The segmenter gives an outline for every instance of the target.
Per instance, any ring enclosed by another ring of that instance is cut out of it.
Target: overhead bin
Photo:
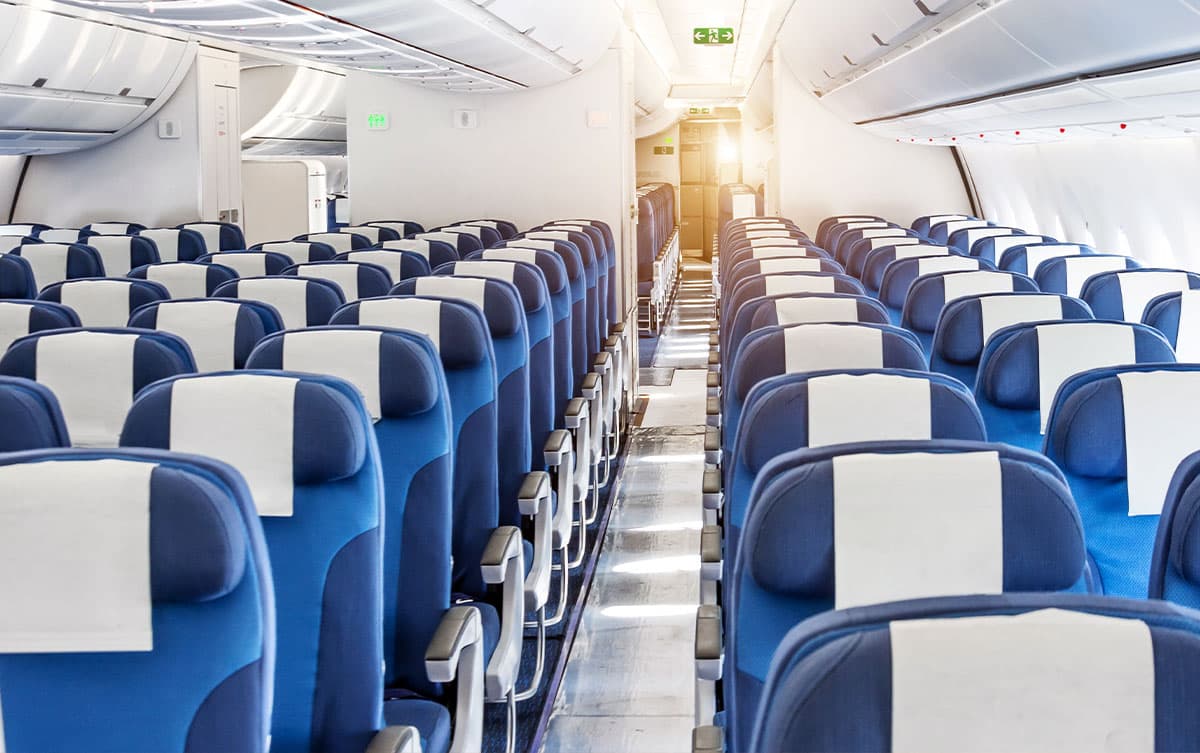
[[[279,64],[275,65],[257,65],[242,69],[240,84],[241,113],[245,126],[242,135],[244,153],[255,155],[322,155],[337,156],[346,154],[346,108],[345,79],[343,75],[301,66]]]
[[[0,2],[0,154],[49,154],[91,147],[119,137],[152,116],[176,89],[190,67],[196,51],[196,43],[18,5]]]

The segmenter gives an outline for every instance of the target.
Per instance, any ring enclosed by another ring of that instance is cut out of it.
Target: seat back
[[[860,282],[846,275],[834,273],[810,272],[790,272],[744,277],[723,293],[721,301],[721,321],[731,321],[743,305],[750,300],[765,296],[813,293],[867,295]]]
[[[284,270],[283,274],[313,280],[321,280],[335,284],[341,291],[345,300],[349,301],[386,295],[392,285],[391,277],[386,268],[370,263],[333,260],[333,261],[298,264]]]
[[[1081,297],[1091,306],[1097,317],[1135,322],[1141,322],[1148,305],[1153,299],[1165,294],[1200,288],[1200,275],[1182,270],[1158,269],[1139,269],[1135,270],[1100,273],[1089,278],[1083,286]]]
[[[722,330],[721,355],[722,364],[735,364],[743,339],[750,333],[767,326],[838,322],[888,324],[889,320],[886,310],[878,301],[867,296],[835,293],[811,293],[764,297],[752,299],[739,308],[732,322]]]
[[[431,269],[446,263],[457,260],[461,257],[453,244],[444,241],[408,238],[400,240],[381,242],[378,247],[384,250],[395,250],[412,252],[424,257]]]
[[[736,286],[737,281],[746,277],[762,274],[776,274],[794,272],[825,272],[839,274],[845,274],[843,267],[833,260],[819,256],[811,256],[802,253],[792,256],[779,255],[774,258],[759,258],[742,261],[729,270],[728,275],[722,278],[724,285]]]
[[[608,334],[612,313],[609,306],[611,282],[610,269],[603,243],[599,243],[596,236],[588,232],[592,227],[575,226],[571,227],[550,227],[530,230],[523,234],[523,238],[536,241],[564,241],[575,245],[586,259],[590,256],[594,265],[596,280],[595,305],[595,352],[599,352],[602,343]]]
[[[416,233],[424,232],[424,228],[420,223],[404,220],[380,220],[364,223],[367,226],[385,228],[393,231],[399,234],[401,238]]]
[[[861,279],[864,272],[866,261],[872,252],[881,248],[909,246],[914,245],[929,245],[927,241],[909,231],[910,235],[894,236],[866,237],[850,244],[846,253],[846,260],[845,265],[847,272]],[[885,232],[883,231],[870,231],[874,232]]]
[[[113,277],[124,277],[134,268],[161,262],[157,247],[153,241],[143,236],[115,235],[95,235],[87,238],[86,243],[98,252],[102,260],[106,276]]]
[[[249,250],[281,254],[289,258],[294,264],[326,261],[333,259],[339,251],[333,243],[323,242],[316,240],[292,240],[261,243],[253,245]],[[339,245],[346,245],[347,241],[343,238],[335,238]],[[339,236],[339,233],[330,233],[324,235]],[[348,242],[352,244],[353,238]]]
[[[1200,731],[1194,718],[1172,711],[1187,705],[1198,690],[1194,668],[1200,659],[1200,629],[1193,613],[1170,604],[1069,594],[1026,594],[921,600],[835,614],[792,634],[780,648],[766,688],[749,750],[810,752],[834,750],[885,751],[941,749],[977,753],[987,750],[1100,750],[1120,739],[1132,750],[1187,750],[1198,746]]]
[[[1180,362],[1200,362],[1200,294],[1191,290],[1169,293],[1155,298],[1147,305],[1143,323],[1153,327],[1162,333],[1171,344]]]
[[[243,299],[261,302],[272,306],[278,311],[285,329],[296,329],[327,324],[334,311],[345,303],[340,286],[325,280],[282,276],[239,278],[221,286],[214,292],[213,297]]]
[[[898,246],[883,246],[868,253],[861,263],[858,276],[869,290],[879,292],[883,283],[885,272],[892,263],[897,261],[920,258],[957,257],[962,256],[951,247],[918,243]],[[934,268],[946,264],[955,265],[959,263],[955,261],[943,262],[932,261],[927,263],[927,267]],[[964,268],[977,269],[981,267],[976,265]]]
[[[441,230],[416,233],[408,237],[408,239],[415,240],[437,241],[450,245],[460,257],[479,250],[484,247],[480,239],[468,231]]]
[[[887,238],[905,239],[917,236],[911,230],[894,226],[879,228],[867,228],[848,231],[842,234],[838,242],[837,249],[841,256],[838,260],[844,264],[848,264],[853,250],[860,241]]]
[[[469,225],[476,225],[491,228],[499,232],[503,240],[511,238],[519,232],[517,225],[509,221],[496,219],[477,219],[464,221],[458,224]],[[611,234],[611,228],[607,231]]]
[[[199,372],[223,371],[244,368],[251,351],[264,337],[283,328],[278,312],[272,307],[258,302],[219,298],[207,299],[184,299],[154,302],[136,309],[129,318],[129,326],[133,328],[156,330],[177,336],[187,343]]]
[[[144,225],[136,223],[113,221],[105,221],[85,225],[82,230],[89,233],[103,235],[137,235],[148,228]]]
[[[23,258],[29,263],[37,290],[39,291],[54,283],[70,279],[102,277],[106,275],[99,253],[89,246],[78,244],[40,243],[22,244],[10,252]]]
[[[390,282],[389,286],[402,280],[431,274],[431,268],[426,257],[412,251],[373,249],[346,252],[336,256],[335,260],[375,265],[382,268],[388,273]]]
[[[856,221],[882,221],[882,218],[874,215],[864,214],[851,214],[837,215],[825,218],[820,222],[814,239],[818,245],[823,246],[827,243],[829,234],[836,225]]]
[[[1129,257],[1112,254],[1086,254],[1076,256],[1056,257],[1045,260],[1038,267],[1034,278],[1041,290],[1079,297],[1087,280],[1093,275],[1106,272],[1139,269],[1141,265]]]
[[[915,218],[909,227],[915,231],[928,238],[932,225],[951,220],[972,220],[977,219],[970,215],[958,213],[941,213]]]
[[[56,283],[45,288],[39,295],[39,300],[62,304],[72,309],[78,316],[82,326],[94,328],[113,327],[125,327],[132,311],[145,304],[170,298],[170,294],[163,285],[143,280],[125,279],[83,279]]]
[[[194,261],[207,252],[204,237],[200,233],[193,230],[183,230],[176,228],[153,228],[140,230],[136,234],[153,242],[158,250],[160,262]]]
[[[993,226],[994,227],[968,228],[957,230],[948,235],[947,245],[956,248],[963,254],[973,255],[972,250],[975,244],[986,238],[1025,234],[1017,228]]]
[[[355,234],[365,236],[372,246],[382,241],[394,240],[398,240],[404,237],[405,233],[402,233],[395,229],[384,226],[367,224],[363,225],[348,226],[343,228],[339,228],[338,232]]]
[[[50,229],[49,225],[38,223],[22,223],[14,224],[10,223],[8,224],[0,224],[0,236],[31,237],[35,238],[44,230]]]
[[[174,336],[164,333],[123,329],[85,330],[84,329],[45,331],[29,335],[14,342],[0,359],[0,375],[34,380],[50,389],[58,400],[73,444],[78,447],[115,447],[128,409],[137,393],[146,386],[160,379],[196,371],[187,343]]]
[[[46,387],[30,380],[13,377],[0,377],[0,425],[4,425],[4,431],[0,433],[0,454],[39,449],[70,447],[70,439],[58,402],[53,393]]]
[[[4,701],[3,740],[7,751],[78,750],[169,751],[206,750],[267,751],[272,703],[271,678],[274,672],[274,596],[262,533],[246,484],[229,466],[205,458],[159,452],[62,450],[58,449],[0,455],[0,483],[7,490],[0,502],[5,572],[21,574],[0,587],[7,612],[0,659],[0,688]],[[65,715],[58,703],[69,704],[73,711]]]
[[[49,243],[64,243],[68,244],[77,243],[83,243],[91,234],[79,228],[49,228],[41,232],[37,237],[44,242]]]
[[[918,256],[914,258],[903,258],[887,265],[880,280],[879,297],[882,302],[891,309],[900,309],[904,307],[911,289],[918,278],[953,272],[968,272],[993,271],[994,267],[984,260],[955,253],[930,256]],[[977,279],[990,279],[985,276]],[[1001,278],[989,278],[997,281]]]
[[[350,232],[347,227],[336,232],[316,233],[303,234],[295,237],[292,242],[305,243],[321,243],[331,248],[334,254],[341,253],[348,251],[366,249],[374,243],[368,236]],[[310,257],[307,261],[318,261]]]
[[[1052,242],[1032,240],[1027,243],[1017,243],[1014,239],[1019,239],[1024,236],[1016,236],[1008,240],[1014,244],[1001,251],[994,245],[996,252],[993,259],[1001,269],[1017,272],[1033,277],[1044,262],[1055,258],[1094,255],[1096,250],[1089,245]]]
[[[1197,484],[1198,471],[1200,471],[1200,453],[1191,453],[1179,463],[1168,487],[1158,526],[1150,564],[1150,576],[1147,596],[1151,599],[1164,599],[1195,610],[1200,603],[1200,576],[1192,543],[1196,536],[1197,505],[1200,501],[1200,488]]]
[[[60,304],[43,301],[21,300],[0,300],[0,356],[16,340],[29,334],[47,330],[70,328],[81,326],[78,315],[70,308]]]
[[[585,235],[568,231],[531,231],[504,242],[505,246],[552,251],[564,258],[578,256],[583,269],[584,279],[584,305],[583,316],[578,319],[584,324],[585,342],[582,361],[586,361],[586,369],[590,369],[592,358],[601,350],[601,318],[600,309],[602,297],[607,294],[602,279],[599,261]],[[586,370],[579,375],[580,380],[586,374]]]
[[[177,229],[195,231],[203,237],[205,253],[216,253],[222,251],[247,248],[242,229],[234,223],[214,222],[195,222],[178,225]]]
[[[1197,413],[1194,392],[1200,384],[1200,365],[1158,363],[1094,370],[1076,375],[1062,384],[1048,423],[1044,452],[1066,472],[1079,505],[1104,593],[1142,598],[1147,594],[1152,549],[1159,517],[1179,463],[1200,448],[1200,432],[1193,421]]]
[[[36,285],[33,269],[29,261],[15,254],[0,253],[0,299],[30,299],[35,298],[38,292]]]
[[[457,223],[441,227],[433,229],[438,232],[464,232],[469,234],[480,240],[483,247],[488,248],[499,242],[503,239],[500,233],[497,229],[485,226],[465,223]]]
[[[933,334],[941,313],[947,304],[964,297],[993,293],[1018,292],[1039,292],[1036,283],[1028,277],[1014,273],[989,270],[976,271],[938,272],[918,277],[912,284],[905,299],[901,317],[902,325],[915,331],[927,334]]]
[[[262,523],[275,587],[277,612],[273,710],[271,728],[272,751],[363,750],[382,724],[383,648],[383,514],[379,454],[364,400],[356,388],[342,380],[302,373],[242,371],[167,379],[142,392],[131,408],[122,435],[122,446],[158,448],[207,455],[230,464],[245,478]]]
[[[1009,250],[1020,246],[1045,243],[1050,244],[1057,242],[1053,237],[1039,235],[1018,233],[1016,234],[984,237],[974,243],[969,250],[970,255],[986,259],[997,265],[1000,269],[1006,269],[1001,262]],[[1008,271],[1023,271],[1019,269],[1012,269]]]
[[[947,244],[951,234],[966,229],[978,229],[992,227],[991,223],[985,220],[973,219],[950,219],[939,222],[931,223],[927,236],[936,243]]]
[[[234,270],[240,277],[253,277],[281,275],[285,269],[295,264],[291,258],[278,252],[247,251],[227,251],[216,254],[206,254],[198,257],[197,262],[205,264],[216,264]]]
[[[235,269],[215,262],[207,264],[192,262],[165,262],[138,267],[130,271],[129,277],[151,281],[164,287],[172,298],[202,298],[210,295],[221,285],[237,278],[239,274]]]

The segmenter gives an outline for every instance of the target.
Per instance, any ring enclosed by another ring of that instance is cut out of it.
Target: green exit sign
[[[730,27],[695,27],[693,31],[693,43],[699,45],[721,45],[732,44],[735,40],[734,29]]]
[[[389,116],[385,113],[370,113],[367,117],[367,126],[368,130],[388,130],[390,126]]]
[[[707,107],[689,107],[689,115],[711,115],[711,108]]]

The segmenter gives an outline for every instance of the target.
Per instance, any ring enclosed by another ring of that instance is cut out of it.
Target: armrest
[[[589,400],[594,399],[598,396],[601,386],[600,375],[595,372],[590,372],[583,378],[581,386],[581,394],[584,398]]]
[[[501,526],[493,531],[481,559],[481,565],[484,581],[489,584],[503,584],[503,596],[499,613],[500,623],[500,635],[487,667],[485,677],[485,699],[495,702],[503,700],[514,687],[519,669],[524,626],[525,590],[524,546],[520,529],[514,526]]]
[[[719,388],[721,385],[721,376],[719,372],[710,370],[707,374],[707,388]]]
[[[605,348],[610,349],[615,348],[619,346],[621,342],[619,336],[613,334],[608,337],[605,342]]]
[[[725,753],[723,729],[716,726],[706,725],[694,728],[692,735],[692,753]]]
[[[624,321],[620,321],[613,324],[611,328],[611,332],[615,335],[618,335],[624,333],[626,329],[626,324]]]
[[[719,334],[714,332],[710,332],[709,339],[709,343],[710,347],[715,347],[719,346],[720,342]]]
[[[705,443],[704,447],[706,456],[706,462],[715,466],[719,466],[722,458],[721,437],[720,429],[708,425],[705,429]]]
[[[364,753],[422,753],[419,732],[414,726],[388,726],[378,731],[373,737]]]
[[[572,398],[567,405],[564,414],[564,420],[569,429],[579,429],[582,421],[588,417],[588,404],[585,398]]]
[[[714,351],[710,351],[708,358],[708,366],[715,366],[719,367],[720,363],[720,354]]]
[[[720,581],[722,574],[722,530],[720,526],[714,525],[705,525],[701,531],[700,557],[701,561],[701,576],[703,580],[712,581]]]
[[[454,734],[449,753],[468,753],[480,750],[482,745],[484,708],[483,635],[480,613],[476,607],[465,605],[453,607],[446,611],[426,651],[425,658],[426,672],[430,681],[443,683],[457,681]]]
[[[536,515],[544,501],[549,499],[551,495],[551,482],[549,473],[542,471],[537,471],[527,474],[518,493],[518,503],[520,514],[524,516]]]
[[[610,352],[603,351],[595,355],[593,362],[593,368],[600,372],[602,374],[606,374],[611,368],[612,357]]]
[[[723,505],[722,492],[722,479],[720,469],[712,467],[706,467],[704,472],[702,488],[703,506],[705,510],[720,510]]]
[[[720,399],[715,397],[708,397],[706,400],[706,425],[712,427],[720,428],[721,424],[721,408]]]
[[[490,584],[499,584],[504,582],[505,576],[506,564],[512,559],[523,555],[521,532],[516,526],[502,526],[494,530],[481,557],[481,565],[484,581]]]
[[[544,461],[548,467],[555,467],[561,465],[569,454],[572,448],[571,435],[565,430],[559,429],[553,431],[548,435],[543,447]]]
[[[702,605],[698,607],[695,632],[695,658],[697,678],[716,681],[721,679],[724,654],[722,630],[722,614],[721,607],[714,605]]]

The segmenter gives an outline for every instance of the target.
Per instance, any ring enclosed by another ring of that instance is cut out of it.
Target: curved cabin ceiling
[[[285,0],[65,0],[69,5],[116,14],[210,38],[224,40],[326,66],[379,73],[446,90],[470,92],[499,92],[551,84],[578,74],[596,60],[612,43],[621,22],[620,9],[613,0],[572,0],[568,2],[537,0],[306,0],[302,4]]]
[[[343,156],[346,152],[346,111],[345,76],[327,71],[284,64],[261,64],[242,68],[239,94],[243,127],[242,138],[244,153],[251,155]]]

